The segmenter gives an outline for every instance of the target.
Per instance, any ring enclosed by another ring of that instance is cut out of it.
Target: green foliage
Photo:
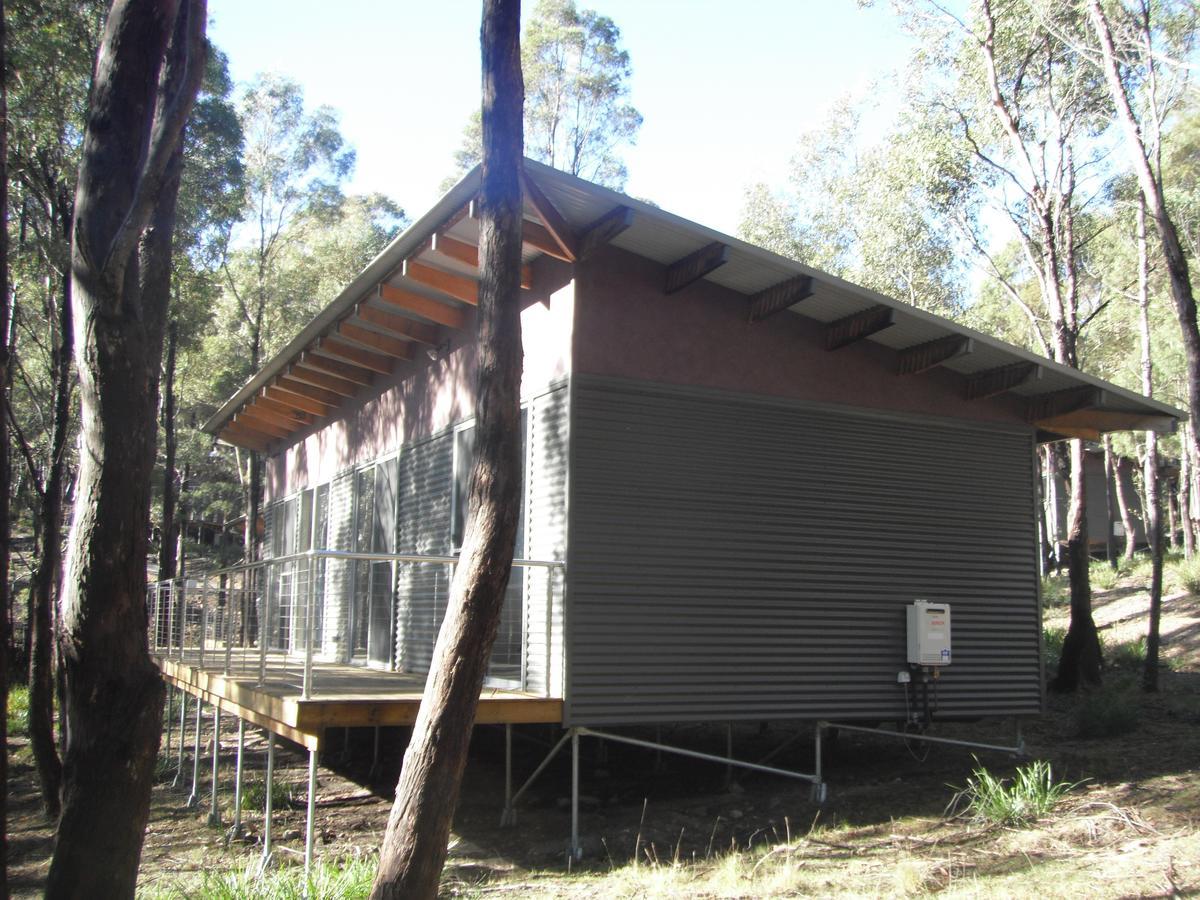
[[[1054,608],[1066,604],[1069,600],[1069,582],[1065,576],[1051,574],[1043,577],[1041,582],[1042,605],[1047,608]]]
[[[1137,728],[1140,716],[1139,705],[1139,696],[1134,684],[1128,681],[1118,681],[1081,695],[1074,714],[1075,733],[1078,737],[1090,739],[1112,737],[1131,732]]]
[[[1146,638],[1143,636],[1136,639],[1105,646],[1104,655],[1107,663],[1112,669],[1139,672],[1145,663],[1147,649]]]
[[[538,0],[520,41],[525,89],[524,128],[526,156],[554,167],[620,191],[626,182],[627,170],[617,151],[621,146],[634,143],[643,118],[628,101],[631,68],[629,55],[620,45],[620,31],[611,18],[589,9],[579,10],[573,0]],[[460,175],[481,160],[482,137],[480,116],[476,111],[465,126],[461,148],[455,153],[455,164]]]
[[[1059,667],[1064,643],[1067,632],[1066,628],[1056,627],[1048,627],[1043,629],[1043,656],[1045,670],[1048,678],[1053,678]]]
[[[377,867],[377,858],[370,856],[362,856],[335,862],[318,861],[314,863],[311,877],[306,881],[302,867],[293,867],[268,870],[259,875],[257,861],[246,864],[243,868],[223,871],[205,870],[198,884],[183,884],[168,886],[152,895],[163,900],[289,900],[355,900],[368,897]]]
[[[244,784],[241,799],[242,810],[256,810],[265,808],[266,789],[264,780],[249,781]],[[295,803],[291,786],[274,779],[271,784],[272,802],[273,808],[280,809],[291,806]]]
[[[1195,556],[1190,560],[1179,558],[1174,560],[1166,567],[1172,582],[1190,594],[1200,594],[1200,556]]]
[[[29,691],[26,685],[9,683],[7,714],[7,733],[9,737],[19,736],[23,737],[28,735]]]
[[[765,184],[753,185],[746,194],[739,234],[751,242],[926,309],[952,315],[962,312],[965,299],[965,274],[955,238],[943,225],[939,187],[947,183],[944,170],[953,166],[947,146],[938,134],[909,118],[902,121],[878,144],[866,148],[857,140],[868,105],[846,98],[836,106],[824,126],[803,136],[791,164],[791,183],[789,191],[773,190]]]
[[[1090,565],[1089,579],[1093,590],[1107,591],[1116,587],[1120,579],[1127,575],[1129,571],[1120,566],[1115,569],[1105,560],[1093,560]]]
[[[1076,785],[1054,781],[1050,763],[1040,760],[1018,768],[1012,779],[999,779],[982,766],[975,769],[966,786],[957,793],[951,805],[955,808],[965,802],[968,813],[977,820],[997,824],[1018,827],[1032,824],[1048,815]]]

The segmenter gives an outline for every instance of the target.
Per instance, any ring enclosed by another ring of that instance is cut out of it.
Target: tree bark
[[[1056,691],[1068,692],[1076,690],[1081,684],[1095,685],[1100,683],[1102,659],[1098,633],[1093,618],[1091,604],[1085,482],[1083,441],[1075,439],[1070,442],[1071,466],[1071,495],[1068,524],[1067,547],[1069,579],[1071,591],[1069,628],[1063,646],[1058,673],[1052,686]]]
[[[1119,478],[1119,474],[1116,470],[1110,435],[1105,434],[1103,440],[1103,460],[1105,475],[1105,505],[1107,529],[1105,545],[1106,549],[1106,558],[1109,564],[1115,571],[1118,567],[1115,536],[1112,527],[1114,522],[1113,507],[1114,479]]]
[[[519,277],[523,201],[521,188],[523,83],[520,65],[518,0],[484,0],[481,38],[483,61],[483,130],[481,256],[478,328],[479,371],[476,404],[476,458],[471,480],[467,523],[460,560],[452,586],[450,607],[438,638],[431,671],[402,769],[372,892],[374,898],[435,898],[488,658],[496,635],[515,545],[521,488],[519,395],[522,365]]]
[[[1101,51],[1103,73],[1117,113],[1116,120],[1123,134],[1127,151],[1132,162],[1144,202],[1155,222],[1160,238],[1162,251],[1182,340],[1189,407],[1194,416],[1200,410],[1200,327],[1197,322],[1197,311],[1186,255],[1178,236],[1178,231],[1167,207],[1160,174],[1151,165],[1138,121],[1133,111],[1119,71],[1109,22],[1099,0],[1089,0],[1089,17]],[[1200,445],[1197,441],[1198,432],[1194,428],[1187,434],[1193,463],[1200,458]],[[1185,517],[1185,529],[1190,529],[1192,523]],[[1185,536],[1185,547],[1194,543]],[[1149,28],[1148,12],[1144,27]]]
[[[1180,463],[1181,469],[1177,492],[1179,513],[1179,521],[1183,542],[1185,559],[1191,560],[1196,551],[1195,531],[1193,527],[1192,506],[1194,501],[1193,488],[1194,481],[1193,466],[1194,455],[1191,451],[1191,443],[1189,433],[1193,425],[1189,419],[1182,424]]]
[[[1157,434],[1149,429],[1145,434],[1146,445],[1143,474],[1146,499],[1144,512],[1146,536],[1152,563],[1152,571],[1146,652],[1143,676],[1143,689],[1149,692],[1157,692],[1159,683],[1160,630],[1163,582],[1163,543],[1158,465]],[[1137,233],[1139,264],[1139,329],[1141,348],[1141,387],[1145,396],[1152,397],[1154,393],[1151,331],[1149,315],[1149,259],[1145,220],[1145,206],[1144,201],[1137,208]]]
[[[164,392],[162,416],[162,424],[164,439],[164,465],[162,489],[162,507],[158,572],[158,581],[172,580],[175,576],[177,560],[175,511],[176,503],[176,454],[177,442],[175,422],[176,416],[176,402],[174,384],[178,336],[176,323],[172,322],[168,329],[164,370]]]
[[[83,448],[62,600],[62,662],[66,683],[67,746],[64,763],[64,804],[46,888],[47,898],[133,897],[146,823],[162,714],[164,687],[147,649],[145,597],[150,488],[155,453],[156,419],[166,299],[145,290],[169,264],[182,153],[181,134],[203,75],[205,0],[116,0],[109,13],[93,79],[76,193],[71,253]]]
[[[9,624],[11,618],[10,565],[11,546],[10,495],[11,476],[8,413],[10,396],[11,322],[12,302],[9,287],[8,240],[7,41],[5,1],[0,0],[0,296],[0,420],[0,517],[0,714],[0,789],[0,898],[9,896],[7,878],[8,826],[8,756],[7,749],[8,675],[9,669],[8,650],[10,641]]]
[[[1124,561],[1131,562],[1134,558],[1136,546],[1136,521],[1129,504],[1129,500],[1124,480],[1125,467],[1122,460],[1116,458],[1113,467],[1113,488],[1117,502],[1118,511],[1125,535],[1122,557]]]
[[[46,816],[56,822],[61,811],[62,767],[54,737],[54,607],[58,592],[61,568],[61,541],[67,446],[70,428],[72,379],[73,331],[72,299],[69,276],[64,276],[61,302],[58,341],[53,360],[55,405],[49,466],[43,486],[40,512],[41,556],[31,589],[33,610],[30,665],[29,710],[30,743],[34,754]]]

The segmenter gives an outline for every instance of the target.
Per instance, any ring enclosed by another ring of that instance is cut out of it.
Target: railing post
[[[225,675],[229,676],[232,672],[232,645],[235,620],[233,613],[234,608],[231,593],[228,588],[229,580],[223,574],[218,582],[219,597],[223,595],[224,605],[223,604],[225,628]]]
[[[166,586],[168,609],[168,641],[166,653],[167,658],[171,657],[175,642],[176,601],[175,592],[173,591],[171,582],[167,582]]]
[[[261,569],[264,582],[261,593],[262,599],[260,606],[258,618],[259,666],[258,685],[262,686],[265,681],[266,667],[266,657],[267,635],[270,604],[270,589],[272,580],[270,576],[270,563],[268,562]]]
[[[305,621],[305,648],[302,693],[303,699],[308,699],[312,693],[313,636],[315,619],[315,613],[314,609],[316,593],[315,588],[316,557],[314,551],[310,550],[308,555]]]
[[[556,568],[548,566],[546,570],[545,627],[546,642],[545,653],[545,675],[544,696],[548,698],[552,696],[553,662],[553,656],[552,652],[553,644],[552,630],[553,626],[553,601],[554,593],[553,589],[554,575]]]
[[[203,597],[202,595],[201,603],[198,645],[198,661],[197,666],[200,670],[204,668],[205,634],[207,623],[207,608],[203,603]]]

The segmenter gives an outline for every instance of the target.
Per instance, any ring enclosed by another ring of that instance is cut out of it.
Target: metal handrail
[[[302,698],[313,696],[313,661],[326,641],[326,608],[329,573],[318,566],[322,561],[384,563],[422,563],[449,566],[452,579],[459,555],[386,553],[314,549],[202,572],[195,576],[148,584],[147,599],[150,649],[168,658],[193,655],[200,667],[223,667],[225,675],[256,670],[259,684],[265,684],[269,643],[280,641],[285,679],[290,659],[298,657],[302,665],[300,688]],[[515,558],[513,567],[546,569],[546,695],[551,693],[552,672],[554,571],[565,572],[564,561]],[[522,614],[520,626],[520,688],[528,688],[527,658],[529,617]],[[343,600],[353,597],[360,587],[352,573]],[[348,625],[345,638],[353,645]]]

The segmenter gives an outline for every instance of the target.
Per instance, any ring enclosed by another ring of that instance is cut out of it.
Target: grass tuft
[[[1128,681],[1119,681],[1089,692],[1082,696],[1074,714],[1076,733],[1078,737],[1091,739],[1113,737],[1134,731],[1139,725],[1139,702],[1136,688]]]
[[[153,894],[156,898],[175,900],[355,900],[368,897],[377,867],[377,859],[371,855],[338,861],[314,863],[311,877],[306,881],[302,867],[293,867],[268,870],[259,875],[257,859],[238,869],[222,871],[205,870],[199,883],[180,883],[164,887]]]
[[[1058,670],[1067,631],[1061,627],[1046,627],[1043,631],[1043,653],[1046,676],[1048,680],[1053,679]]]
[[[29,691],[27,685],[9,684],[7,715],[7,732],[10,737],[28,735]]]
[[[250,781],[243,785],[241,804],[242,810],[254,810],[264,808],[266,796],[265,779]],[[278,809],[286,808],[294,805],[295,800],[291,786],[274,779],[271,786],[273,808]]]
[[[998,778],[982,766],[975,769],[964,788],[958,791],[951,803],[951,810],[965,802],[967,812],[976,820],[1010,826],[1022,826],[1032,824],[1050,813],[1065,795],[1077,785],[1054,781],[1050,763],[1041,760],[1019,767],[1011,780]]]

